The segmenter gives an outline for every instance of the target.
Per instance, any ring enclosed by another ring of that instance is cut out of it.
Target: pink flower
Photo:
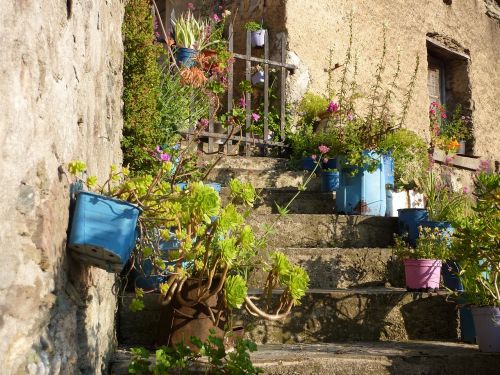
[[[207,128],[209,125],[209,120],[205,118],[203,118],[199,120],[199,124],[201,128]]]
[[[463,187],[463,192],[464,194],[468,194],[470,191],[471,190],[467,187]]]
[[[317,158],[317,155],[313,154],[312,156],[311,154],[311,158],[314,160],[318,159]]]
[[[434,109],[430,109],[429,112],[430,114],[434,115],[436,113]]]
[[[489,160],[481,160],[478,169],[478,171],[489,172],[490,170],[490,164]]]
[[[260,115],[259,115],[256,113],[252,113],[251,117],[253,121],[258,121],[260,119]]]
[[[449,164],[453,159],[453,157],[451,156],[446,156],[445,160],[445,164]]]
[[[353,121],[354,117],[354,115],[350,113],[347,115],[347,118],[349,121]]]
[[[327,111],[331,113],[334,113],[338,111],[339,107],[338,103],[331,101],[328,106]]]
[[[441,116],[442,119],[446,119],[447,118],[447,114],[446,113],[442,113]]]
[[[239,106],[243,108],[246,106],[246,101],[244,97],[241,97],[239,100]]]
[[[171,161],[170,160],[170,155],[166,153],[161,153],[160,155],[160,159],[165,162]]]
[[[217,23],[220,22],[220,18],[215,12],[211,17],[213,21]]]
[[[329,159],[327,158],[323,158],[323,163],[326,164],[327,164]]]
[[[187,3],[187,8],[190,10],[194,10],[195,8],[193,3],[192,2],[188,2],[190,3]]]
[[[330,150],[330,148],[324,145],[320,145],[318,148],[321,154],[327,154]]]
[[[155,152],[161,153],[162,151],[161,147],[158,145],[155,150],[157,151]]]

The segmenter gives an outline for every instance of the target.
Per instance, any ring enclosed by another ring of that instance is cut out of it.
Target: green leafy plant
[[[254,367],[250,358],[250,353],[257,350],[256,344],[250,340],[238,338],[234,347],[234,351],[228,351],[224,344],[224,340],[218,337],[212,332],[206,341],[202,342],[198,337],[193,336],[189,339],[193,345],[199,349],[198,354],[181,343],[172,348],[162,346],[156,350],[154,358],[151,358],[151,354],[146,348],[132,348],[132,358],[128,370],[130,374],[142,374],[167,375],[171,373],[189,374],[193,368],[203,369],[206,374],[236,375],[252,375],[262,373],[262,369]],[[206,364],[198,361],[203,357],[207,359]]]
[[[496,174],[483,172],[475,177],[475,190],[476,204],[473,209],[474,214],[456,226],[453,247],[454,257],[458,260],[461,269],[459,275],[470,303],[483,306],[500,306],[500,182],[500,175]]]
[[[394,170],[395,190],[406,189],[414,189],[417,184],[417,179],[424,171],[428,170],[429,165],[428,146],[424,140],[415,133],[406,129],[398,129],[393,132],[386,134],[380,143],[379,148],[384,153],[390,153],[394,161]]]
[[[472,127],[470,117],[463,114],[461,105],[456,106],[451,118],[447,115],[445,107],[437,102],[432,102],[429,109],[429,114],[431,137],[431,141],[432,145],[444,150],[448,153],[455,153],[459,145],[459,141],[464,141],[472,139]]]
[[[415,248],[409,246],[404,238],[400,236],[395,236],[395,243],[394,252],[400,259],[428,259],[445,260],[449,259],[450,253],[450,234],[447,232],[438,228],[419,227],[419,235]]]
[[[244,26],[245,29],[251,31],[258,31],[264,28],[262,24],[255,21],[248,21]]]
[[[189,11],[173,21],[175,33],[175,41],[177,46],[180,47],[195,49],[201,51],[213,45],[220,43],[222,41],[213,37],[216,36],[220,36],[220,27],[212,24],[212,22],[206,19],[198,19]],[[213,27],[215,33],[210,33]]]

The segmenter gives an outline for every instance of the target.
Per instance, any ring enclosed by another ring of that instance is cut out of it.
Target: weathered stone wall
[[[87,161],[90,173],[103,178],[110,164],[121,162],[120,140],[122,124],[121,107],[123,49],[121,37],[121,26],[123,15],[123,0],[79,0],[53,1],[18,0],[1,2],[0,22],[0,176],[2,195],[0,207],[0,246],[2,257],[0,269],[0,354],[1,374],[101,374],[114,343],[114,323],[116,299],[111,290],[116,277],[101,270],[79,264],[69,256],[65,247],[68,223],[69,187],[67,176],[57,170],[75,158]]]
[[[414,100],[410,110],[406,126],[428,137],[428,108],[426,35],[434,33],[452,39],[470,53],[469,74],[473,114],[474,134],[476,141],[474,154],[493,159],[500,160],[500,133],[498,129],[498,98],[500,94],[500,48],[500,30],[498,20],[486,13],[494,4],[482,0],[454,1],[447,5],[441,0],[428,0],[418,4],[404,0],[388,0],[384,1],[364,0],[354,2],[343,0],[318,0],[312,1],[288,0],[282,11],[287,13],[280,18],[286,18],[290,54],[297,55],[301,68],[296,79],[306,74],[310,77],[307,89],[321,93],[326,93],[327,74],[324,69],[328,66],[328,48],[334,48],[334,61],[342,64],[349,41],[349,12],[354,12],[354,35],[353,46],[359,57],[359,80],[364,95],[368,94],[370,85],[374,82],[375,68],[382,51],[382,24],[386,21],[387,27],[388,56],[384,78],[387,83],[395,70],[397,45],[401,47],[402,70],[398,94],[400,98],[410,78],[415,64],[415,55],[420,55],[420,67],[417,78]],[[295,86],[295,92],[299,94],[307,88],[299,90]],[[336,73],[336,79],[340,74],[340,68]],[[292,85],[297,81],[291,80]]]

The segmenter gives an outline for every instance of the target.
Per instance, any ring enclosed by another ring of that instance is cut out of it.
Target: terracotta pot
[[[218,300],[218,295],[214,295],[206,301],[206,305],[198,304],[191,307],[185,306],[179,303],[174,296],[171,303],[163,308],[160,317],[160,327],[157,345],[163,345],[174,346],[175,344],[183,342],[195,352],[198,352],[198,348],[190,343],[190,337],[195,336],[201,339],[202,342],[206,341],[209,335],[211,329],[215,330],[215,336],[223,338],[224,334],[224,326],[226,322],[224,314],[216,327],[212,321],[207,307],[217,308]],[[198,280],[190,279],[183,285],[182,296],[186,301],[192,301],[197,297],[198,289]],[[218,284],[215,279],[213,284]]]

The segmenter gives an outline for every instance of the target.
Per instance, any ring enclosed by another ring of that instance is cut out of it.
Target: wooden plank
[[[246,32],[246,48],[245,79],[250,82],[251,80],[251,33],[248,29]],[[246,129],[249,129],[251,122],[251,93],[245,93],[246,107]],[[244,144],[246,156],[250,156],[250,150],[246,143]],[[245,130],[244,134],[247,135]]]
[[[254,138],[247,136],[237,136],[233,135],[230,139],[235,141],[239,141],[244,142],[255,144],[262,144],[266,143],[268,145],[273,146],[286,147],[283,142],[269,141],[264,142],[263,138]],[[210,137],[220,139],[226,139],[228,135],[221,133],[199,132],[192,131],[181,132],[181,134],[185,135],[190,138],[196,135],[200,138]]]
[[[286,114],[285,109],[286,111],[286,74],[287,72],[284,66],[281,67],[280,92],[280,137],[281,141],[285,141],[285,134]],[[284,35],[281,40],[281,60],[283,64],[286,62],[286,38]]]
[[[245,60],[249,59],[252,62],[254,62],[262,64],[267,64],[271,66],[279,67],[283,67],[290,71],[291,71],[292,75],[294,72],[298,67],[294,65],[285,63],[286,62],[278,62],[267,59],[257,58],[259,57],[248,57],[245,55],[234,53],[233,56],[241,60]]]
[[[214,113],[213,108],[211,104],[209,104],[209,129],[208,127],[209,133],[214,133]],[[208,140],[208,152],[213,152],[214,148],[214,139],[211,137],[209,137]]]
[[[263,134],[264,142],[268,141],[269,133],[269,64],[265,62],[264,67],[264,125],[264,129]],[[268,60],[269,56],[269,47],[268,32],[265,33],[264,50],[264,60]],[[267,154],[267,150],[265,147],[262,153]]]

